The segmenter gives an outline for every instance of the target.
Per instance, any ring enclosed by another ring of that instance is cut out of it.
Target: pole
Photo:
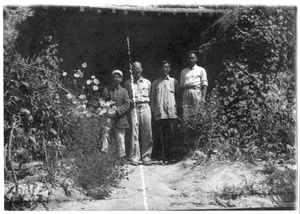
[[[131,85],[132,95],[133,106],[134,116],[136,127],[139,127],[138,126],[138,122],[137,115],[136,104],[134,92],[134,80],[132,70],[132,62],[130,50],[130,45],[129,34],[127,26],[127,15],[125,15],[125,26],[126,34],[127,50],[129,62],[129,69],[131,81]],[[137,134],[138,136],[139,134],[139,129],[137,128]]]

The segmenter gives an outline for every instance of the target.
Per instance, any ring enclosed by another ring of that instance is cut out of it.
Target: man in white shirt
[[[196,51],[189,51],[187,54],[187,60],[188,66],[184,69],[181,71],[180,84],[181,89],[182,87],[183,93],[183,105],[184,109],[189,108],[196,107],[199,105],[200,101],[205,102],[208,83],[207,79],[207,75],[205,69],[201,67],[196,64],[198,60],[197,53]]]
[[[207,79],[207,75],[205,69],[201,67],[196,64],[198,60],[197,51],[189,51],[187,54],[187,60],[188,66],[181,71],[180,83],[180,87],[183,91],[183,116],[191,116],[191,110],[199,106],[200,102],[205,102],[208,83]],[[184,145],[189,148],[188,137],[185,128],[184,133]]]
[[[143,68],[140,62],[134,62],[132,66],[133,80],[133,84],[131,87],[131,78],[125,82],[125,89],[127,90],[132,103],[131,107],[129,109],[129,115],[128,119],[131,126],[130,154],[131,164],[135,166],[139,165],[140,159],[144,165],[150,165],[153,163],[151,159],[152,150],[153,146],[152,134],[151,117],[150,100],[151,88],[151,82],[147,79],[145,79],[142,75]],[[135,102],[135,108],[134,110],[133,99]]]

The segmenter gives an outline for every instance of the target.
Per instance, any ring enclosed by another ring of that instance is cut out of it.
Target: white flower
[[[79,98],[82,99],[86,99],[86,95],[80,95]]]
[[[78,77],[77,78],[80,76],[78,75],[80,74],[76,73],[75,72],[74,77]]]
[[[105,101],[104,100],[100,98],[99,101],[100,106],[103,107],[105,105]]]
[[[106,126],[105,129],[107,131],[111,130],[110,129],[110,128]]]
[[[98,79],[95,78],[93,81],[97,86],[99,83],[100,83]]]
[[[72,95],[71,94],[67,94],[67,98],[70,99],[72,98]]]
[[[66,76],[67,74],[67,72],[63,72],[63,74],[61,75]]]
[[[107,122],[110,123],[111,121],[110,117],[109,119],[108,117]]]
[[[81,70],[78,70],[77,72],[80,78],[81,77],[82,79],[83,75],[83,72],[82,74]]]
[[[87,85],[88,85],[92,83],[92,80],[88,80],[86,81]]]
[[[98,108],[96,113],[98,113],[100,115],[104,115],[105,114],[107,110],[105,109]]]
[[[96,77],[94,75],[90,77],[93,79]]]
[[[112,115],[115,114],[116,111],[115,110],[111,108],[110,110],[109,108],[108,114]]]
[[[73,100],[73,104],[77,104],[77,100]]]
[[[114,104],[114,101],[107,101],[105,104],[106,107],[109,107]]]
[[[87,67],[87,63],[84,62],[82,65],[83,68],[86,68]]]
[[[86,105],[84,103],[82,106],[83,109],[86,109]]]
[[[97,86],[93,86],[93,90],[95,91],[99,89],[99,87]]]

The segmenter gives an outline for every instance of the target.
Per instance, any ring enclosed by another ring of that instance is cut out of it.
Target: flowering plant
[[[87,67],[87,63],[82,63],[82,68],[73,70],[73,75],[68,75],[68,73],[64,71],[62,75],[69,83],[71,87],[72,91],[62,95],[67,98],[64,99],[69,107],[66,115],[73,121],[80,124],[84,124],[90,127],[91,125],[97,127],[96,136],[100,138],[97,143],[98,143],[102,151],[107,151],[108,147],[108,142],[113,121],[113,119],[116,113],[116,107],[114,101],[105,101],[101,96],[101,89],[100,82],[94,74],[87,79],[83,77],[86,77],[84,69]],[[60,97],[58,94],[56,97],[56,102],[60,103]],[[86,130],[91,130],[91,128],[83,128]]]

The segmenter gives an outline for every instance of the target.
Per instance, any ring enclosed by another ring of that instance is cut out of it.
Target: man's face
[[[190,53],[188,56],[187,60],[189,67],[193,67],[195,64],[196,66],[196,64],[198,60],[197,56],[193,53]]]
[[[117,86],[118,84],[119,86],[122,81],[122,76],[119,74],[115,74],[112,76],[112,80],[113,84]]]
[[[135,63],[134,62],[132,71],[133,73],[134,78],[135,77],[139,77],[141,74],[143,70],[141,64],[139,63]]]
[[[166,63],[162,65],[160,70],[161,74],[161,76],[166,77],[169,73],[171,69],[169,64],[167,63]]]

